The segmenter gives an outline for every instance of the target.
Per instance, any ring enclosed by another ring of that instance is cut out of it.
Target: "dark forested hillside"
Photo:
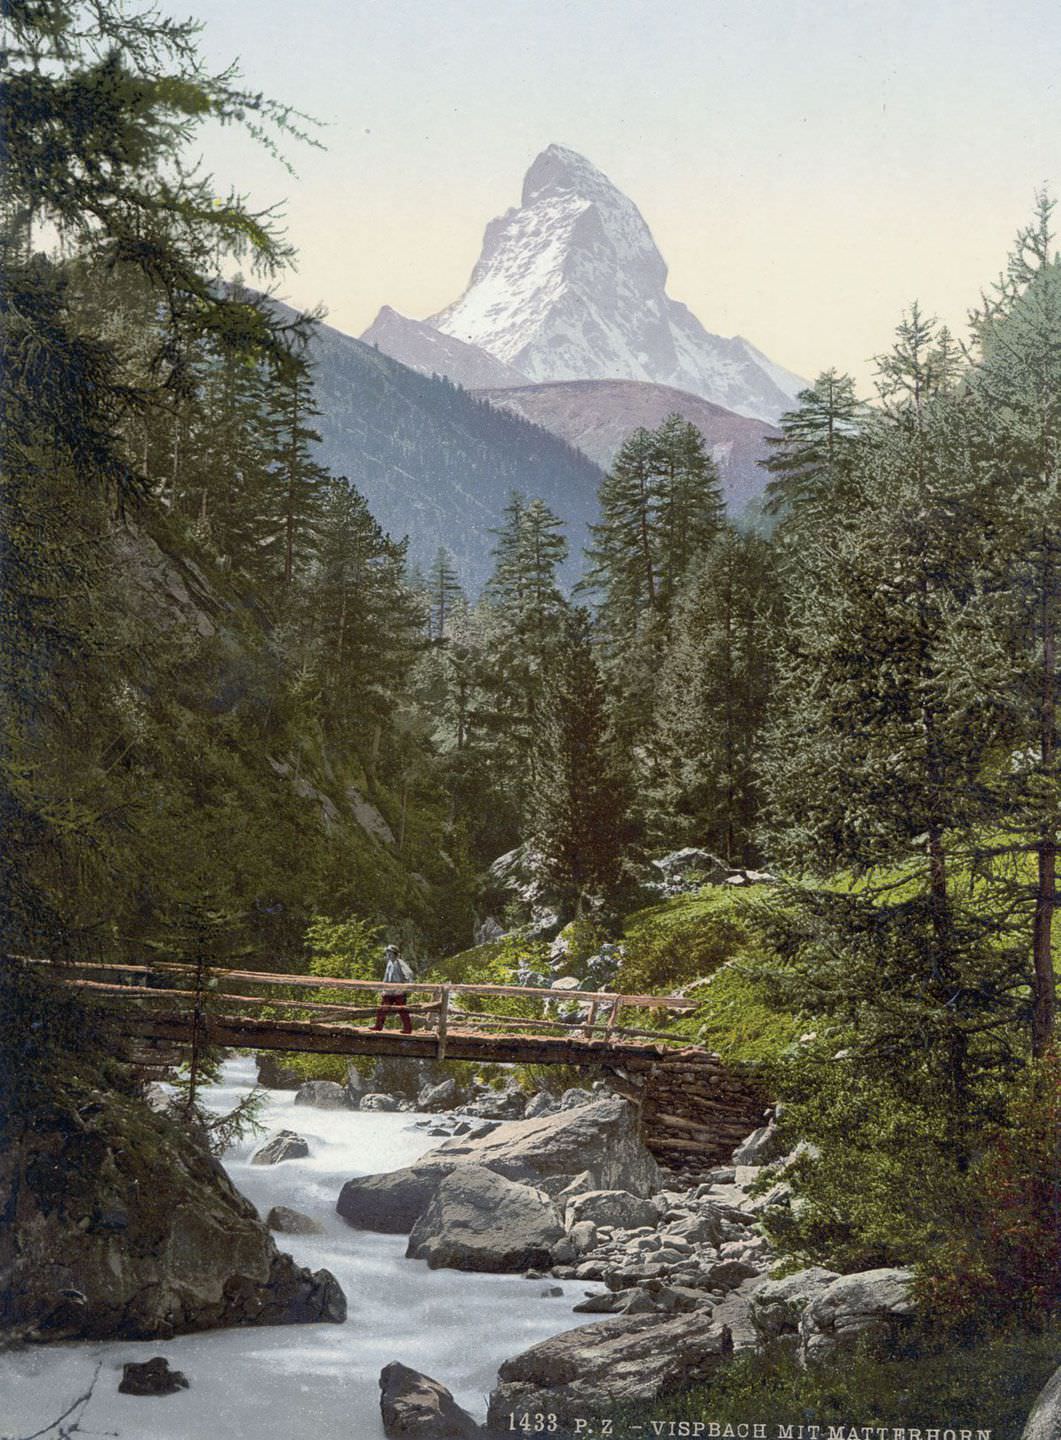
[[[576,577],[580,551],[595,512],[600,469],[581,453],[539,427],[476,399],[448,380],[421,375],[331,326],[315,328],[309,351],[314,370],[321,461],[336,475],[344,475],[362,492],[383,528],[395,536],[408,535],[410,560],[426,567],[441,543],[451,551],[464,584],[477,591],[489,573],[493,531],[501,525],[503,510],[513,489],[543,498],[564,520],[571,542],[569,581]]]

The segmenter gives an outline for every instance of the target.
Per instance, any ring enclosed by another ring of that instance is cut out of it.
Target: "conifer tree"
[[[654,430],[639,429],[629,436],[599,488],[600,521],[590,529],[594,541],[587,552],[589,567],[580,589],[594,593],[613,718],[619,740],[631,755],[643,743],[651,723],[656,679],[668,641],[674,602],[689,569],[716,538],[724,519],[718,472],[697,429],[674,413]]]
[[[616,773],[610,743],[603,683],[593,655],[588,615],[576,609],[566,617],[561,640],[551,660],[543,695],[543,717],[535,736],[536,760],[531,805],[534,848],[540,858],[541,874],[564,899],[570,914],[580,915],[590,900],[614,903],[623,885],[625,860],[632,838],[623,789]]]
[[[317,558],[307,585],[307,612],[313,638],[313,662],[320,676],[322,702],[328,722],[342,729],[363,729],[368,718],[378,719],[387,712],[407,685],[410,669],[421,646],[422,610],[405,577],[405,542],[392,542],[372,516],[362,495],[346,479],[332,479],[323,487],[316,529]]]
[[[996,902],[1027,917],[1033,1054],[1045,1054],[1055,1033],[1056,991],[1053,944],[1056,903],[1059,796],[1059,631],[1061,619],[1061,271],[1051,229],[1052,201],[1040,194],[1033,223],[1021,230],[1004,276],[972,320],[979,353],[966,385],[965,414],[987,501],[984,548],[970,599],[950,620],[950,683],[996,717],[1003,759],[984,780],[1010,835],[986,834],[977,861],[1001,896]]]
[[[453,561],[452,555],[445,546],[439,546],[426,583],[426,588],[429,598],[428,625],[429,638],[439,644],[445,639],[452,612],[465,597]]]
[[[857,400],[852,377],[831,369],[822,372],[810,387],[797,394],[797,407],[780,417],[780,435],[766,438],[771,451],[764,465],[772,477],[766,488],[765,514],[794,516],[808,509],[818,497],[828,497],[850,467],[865,416],[864,408]]]
[[[743,535],[727,527],[691,571],[676,604],[669,645],[657,679],[654,724],[648,748],[651,754],[650,787],[653,828],[663,845],[705,845],[736,863],[750,863],[755,857],[753,834],[759,805],[758,751],[771,697],[780,607],[770,545],[758,535]]]
[[[327,471],[312,458],[312,446],[320,441],[319,433],[312,428],[311,420],[320,413],[313,400],[309,370],[302,365],[292,364],[274,377],[279,383],[279,401],[271,415],[275,458],[273,469],[273,512],[276,529],[270,547],[278,559],[282,584],[286,589],[302,577],[317,548],[322,492],[328,477]]]
[[[566,605],[556,575],[568,549],[559,518],[539,499],[529,500],[515,494],[505,512],[505,524],[498,530],[494,569],[485,591],[488,663],[490,672],[481,720],[493,743],[496,772],[510,788],[521,811],[534,781],[535,735],[540,720],[544,679],[561,634]]]
[[[606,634],[616,643],[635,627],[638,615],[647,610],[655,611],[659,602],[660,575],[656,525],[656,444],[653,432],[640,427],[628,437],[601,483],[598,495],[600,522],[590,527],[594,543],[587,553],[589,567],[583,587],[600,593],[600,619]]]
[[[676,413],[667,417],[654,433],[655,468],[658,478],[656,512],[659,558],[659,611],[668,618],[676,596],[692,563],[700,558],[720,532],[724,517],[724,505],[717,467],[707,453],[703,437],[696,427]]]

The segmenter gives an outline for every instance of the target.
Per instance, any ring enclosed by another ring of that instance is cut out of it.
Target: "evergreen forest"
[[[601,483],[587,551],[576,554],[535,478],[536,437],[523,425],[503,525],[491,536],[483,586],[449,550],[383,528],[351,478],[326,467],[310,341],[320,318],[273,304],[270,291],[294,258],[277,223],[192,164],[204,122],[241,126],[286,157],[317,141],[314,122],[203,66],[195,27],[108,1],[8,0],[3,114],[5,184],[0,221],[2,400],[0,758],[3,1088],[10,1116],[35,1111],[74,1057],[100,1065],[83,1005],[55,992],[26,957],[136,963],[187,958],[322,975],[375,973],[386,940],[429,977],[513,979],[563,935],[575,970],[608,943],[622,947],[616,989],[685,987],[698,1008],[668,1025],[767,1078],[798,1151],[787,1178],[799,1200],[776,1219],[774,1239],[793,1265],[911,1265],[938,1341],[1047,1330],[1061,1319],[1061,1079],[1056,1045],[1061,579],[1061,270],[1050,195],[1039,194],[958,339],[915,302],[882,339],[874,394],[829,369],[802,393],[771,444],[764,523],[741,528],[726,515],[717,470],[699,432],[677,416],[629,435]],[[694,882],[666,895],[654,860],[690,846],[748,883]],[[544,925],[490,867],[513,851],[547,905]],[[448,415],[461,407],[443,384],[417,377]],[[412,454],[425,435],[402,436],[399,404],[384,425]],[[518,422],[498,416],[499,446]]]

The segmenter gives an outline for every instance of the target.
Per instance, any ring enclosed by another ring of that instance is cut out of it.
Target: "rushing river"
[[[307,1137],[311,1158],[255,1167],[248,1162],[263,1136],[235,1145],[223,1158],[230,1177],[263,1215],[277,1203],[309,1213],[325,1227],[323,1235],[276,1237],[301,1265],[332,1270],[346,1293],[349,1309],[346,1324],[239,1328],[144,1342],[82,1342],[37,1346],[0,1356],[0,1436],[24,1437],[36,1432],[86,1390],[98,1365],[99,1377],[78,1434],[139,1440],[377,1440],[383,1433],[379,1415],[378,1372],[395,1359],[445,1382],[459,1402],[482,1420],[499,1363],[549,1335],[599,1317],[571,1315],[572,1307],[585,1291],[582,1282],[567,1282],[561,1299],[541,1292],[558,1282],[437,1270],[404,1258],[406,1238],[352,1230],[334,1212],[342,1182],[354,1176],[397,1169],[442,1142],[412,1127],[413,1114],[329,1111],[293,1106],[293,1092],[270,1091],[262,1118],[269,1132],[288,1127]],[[161,1355],[188,1377],[190,1388],[167,1397],[132,1397],[117,1393],[123,1362]],[[220,1083],[203,1096],[216,1111],[229,1110],[254,1081],[253,1060],[240,1058],[226,1062]]]

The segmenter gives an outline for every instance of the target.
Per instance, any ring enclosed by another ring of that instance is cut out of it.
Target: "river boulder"
[[[424,1155],[412,1166],[392,1172],[352,1179],[342,1188],[336,1209],[353,1226],[388,1233],[408,1233],[444,1178],[460,1166],[476,1164],[521,1184],[545,1188],[565,1201],[585,1189],[624,1190],[635,1196],[649,1196],[659,1187],[660,1176],[654,1160],[639,1138],[633,1108],[625,1101],[614,1097],[533,1120],[493,1125],[485,1135],[458,1136]]]
[[[57,1099],[41,1114],[8,1120],[0,1161],[0,1333],[35,1339],[154,1339],[187,1332],[240,1325],[344,1320],[347,1306],[341,1288],[328,1270],[310,1272],[279,1251],[252,1204],[235,1189],[219,1162],[183,1126],[127,1095],[102,1087],[78,1098]]]
[[[308,1157],[310,1153],[309,1145],[306,1140],[295,1132],[286,1129],[275,1133],[252,1156],[251,1163],[255,1165],[273,1165],[284,1161]]]
[[[864,1337],[889,1338],[912,1321],[915,1311],[912,1289],[913,1274],[907,1269],[881,1268],[842,1276],[832,1282],[804,1308],[800,1321],[800,1355],[804,1363],[818,1361]]]
[[[269,1211],[266,1218],[266,1224],[269,1230],[278,1233],[298,1235],[310,1235],[323,1233],[323,1228],[319,1222],[304,1213],[286,1206],[274,1206]]]
[[[342,1188],[336,1206],[337,1213],[353,1227],[384,1233],[408,1234],[431,1200],[440,1181],[453,1169],[454,1165],[429,1166],[422,1163],[390,1172],[351,1179]]]
[[[365,1094],[361,1097],[359,1109],[364,1112],[393,1112],[398,1110],[400,1102],[397,1097],[388,1093],[379,1092]]]
[[[467,1412],[457,1405],[450,1391],[439,1382],[398,1362],[385,1366],[380,1375],[380,1407],[385,1434],[390,1437],[410,1437],[414,1440],[478,1440],[485,1433]]]
[[[552,1337],[504,1363],[499,1370],[499,1383],[490,1398],[487,1428],[507,1429],[511,1413],[518,1419],[525,1414],[555,1414],[561,1427],[589,1415],[604,1415],[620,1405],[653,1402],[670,1391],[709,1381],[734,1353],[729,1328],[713,1323],[703,1309],[672,1317],[649,1315],[615,1317]]]
[[[143,1362],[128,1362],[124,1364],[122,1379],[118,1387],[119,1393],[137,1396],[165,1396],[190,1387],[184,1372],[171,1370],[165,1357],[158,1356]]]
[[[626,1230],[647,1226],[655,1228],[659,1220],[658,1212],[650,1200],[623,1190],[592,1190],[576,1195],[567,1202],[566,1221],[570,1229],[581,1222],[591,1221],[595,1226]]]
[[[760,1282],[750,1299],[751,1319],[757,1333],[765,1344],[781,1338],[795,1339],[798,1334],[801,1317],[808,1304],[817,1299],[838,1277],[837,1273],[822,1267],[811,1267],[779,1279],[767,1279]]]
[[[422,1111],[431,1112],[443,1111],[454,1108],[461,1098],[455,1078],[448,1077],[437,1084],[428,1084],[422,1087],[417,1097],[417,1108]]]
[[[498,1273],[547,1268],[552,1262],[554,1248],[565,1236],[558,1211],[544,1192],[510,1180],[480,1165],[461,1165],[442,1180],[422,1216],[417,1221],[408,1240],[407,1257],[426,1260],[430,1268],[447,1268]]]
[[[350,1102],[345,1087],[333,1081],[321,1080],[308,1080],[300,1086],[294,1098],[294,1104],[326,1109],[350,1109]]]
[[[655,1161],[638,1136],[636,1112],[626,1100],[612,1097],[532,1120],[498,1125],[488,1136],[475,1140],[460,1136],[423,1158],[475,1163],[522,1183],[532,1184],[551,1176],[590,1173],[598,1190],[625,1190],[640,1196],[652,1195],[660,1187],[662,1178]]]

